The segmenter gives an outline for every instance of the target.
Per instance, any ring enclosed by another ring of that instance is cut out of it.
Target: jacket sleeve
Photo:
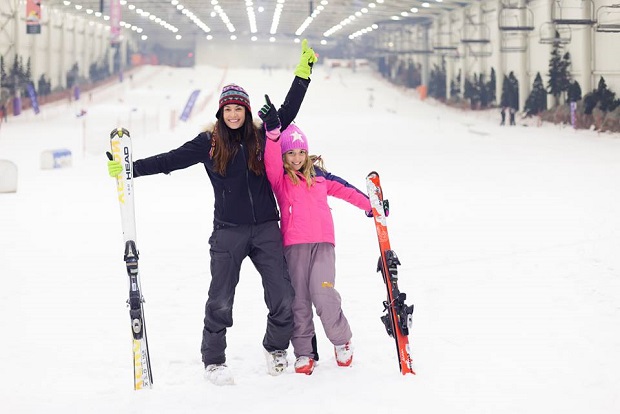
[[[204,132],[192,140],[187,142],[178,148],[165,153],[134,161],[133,165],[134,171],[134,177],[163,173],[168,174],[172,171],[186,168],[197,163],[208,161],[211,142],[211,135]]]
[[[352,185],[345,180],[328,172],[323,172],[323,175],[327,181],[328,195],[341,199],[365,211],[372,210],[368,196]]]
[[[265,157],[264,161],[266,170],[266,174],[274,192],[278,192],[284,181],[283,159],[282,159],[280,142],[275,142],[270,139],[266,139],[265,152]]]
[[[291,124],[296,117],[303,101],[308,87],[310,83],[310,79],[303,79],[296,76],[290,88],[282,105],[278,111],[282,131]]]

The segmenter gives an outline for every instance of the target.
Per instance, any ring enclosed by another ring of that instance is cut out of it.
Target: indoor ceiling
[[[175,40],[178,34],[184,40],[210,36],[214,39],[229,39],[234,35],[239,40],[250,39],[255,35],[257,40],[296,38],[306,38],[315,42],[324,41],[328,44],[348,39],[353,34],[364,35],[362,31],[377,23],[379,31],[382,23],[393,22],[397,19],[418,23],[426,22],[442,12],[465,6],[476,0],[431,0],[427,2],[416,0],[205,0],[121,0],[121,20],[136,30],[141,29],[140,33],[158,41]],[[44,7],[60,8],[64,11],[85,16],[97,20],[109,15],[110,0],[45,0]],[[255,15],[255,28],[250,25],[249,14]],[[279,23],[274,24],[274,18],[279,10]],[[163,27],[164,22],[168,24],[169,30]],[[277,31],[273,35],[274,25]]]

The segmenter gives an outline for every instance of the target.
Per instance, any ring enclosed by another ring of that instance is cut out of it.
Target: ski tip
[[[123,137],[124,135],[129,136],[130,136],[129,131],[126,129],[122,127],[118,127],[118,128],[113,129],[110,134],[110,138],[112,138],[115,136]]]
[[[367,177],[375,176],[379,176],[379,174],[375,171],[370,171],[372,172],[368,173]]]

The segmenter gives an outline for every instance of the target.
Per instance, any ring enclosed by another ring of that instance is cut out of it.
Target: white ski
[[[119,161],[124,167],[122,172],[116,177],[118,198],[121,211],[121,218],[123,235],[125,246],[124,255],[129,283],[129,298],[127,302],[130,314],[133,345],[134,389],[137,390],[152,387],[152,375],[144,315],[144,299],[141,292],[138,264],[139,255],[136,242],[136,233],[134,199],[132,151],[130,134],[125,128],[116,128],[110,134],[111,153],[107,153],[109,159]]]

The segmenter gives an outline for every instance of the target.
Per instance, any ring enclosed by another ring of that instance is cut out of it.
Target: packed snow
[[[0,125],[0,159],[14,163],[18,168],[17,192],[0,193],[0,410],[5,413],[371,413],[618,413],[620,381],[620,136],[518,119],[516,126],[500,126],[499,110],[473,112],[450,108],[429,99],[421,100],[414,90],[395,87],[367,68],[330,68],[318,64],[296,123],[308,134],[311,153],[323,155],[328,170],[364,190],[366,174],[378,170],[391,210],[388,222],[391,244],[401,260],[399,285],[415,308],[409,339],[416,375],[400,375],[394,343],[380,322],[386,291],[376,267],[379,251],[373,221],[342,200],[330,199],[336,227],[337,284],[354,336],[355,357],[351,368],[339,367],[317,318],[316,322],[320,360],[312,376],[294,374],[291,347],[288,372],[275,378],[267,375],[262,347],[267,312],[259,276],[249,260],[245,260],[234,306],[235,325],[228,331],[227,360],[237,384],[220,388],[204,380],[200,349],[205,304],[210,279],[208,239],[212,229],[213,190],[202,165],[164,175],[137,178],[135,185],[138,246],[154,387],[134,392],[127,280],[123,259],[123,241],[114,179],[108,177],[105,156],[111,129],[124,125],[132,134],[135,160],[178,147],[213,121],[221,85],[235,82],[249,91],[255,115],[267,94],[276,105],[282,102],[293,78],[292,70],[142,67],[117,84],[82,94],[81,100],[44,106],[36,116],[30,109]],[[42,156],[56,149],[69,149],[72,157],[64,168],[42,169]],[[178,119],[193,90],[202,91],[187,123]]]

